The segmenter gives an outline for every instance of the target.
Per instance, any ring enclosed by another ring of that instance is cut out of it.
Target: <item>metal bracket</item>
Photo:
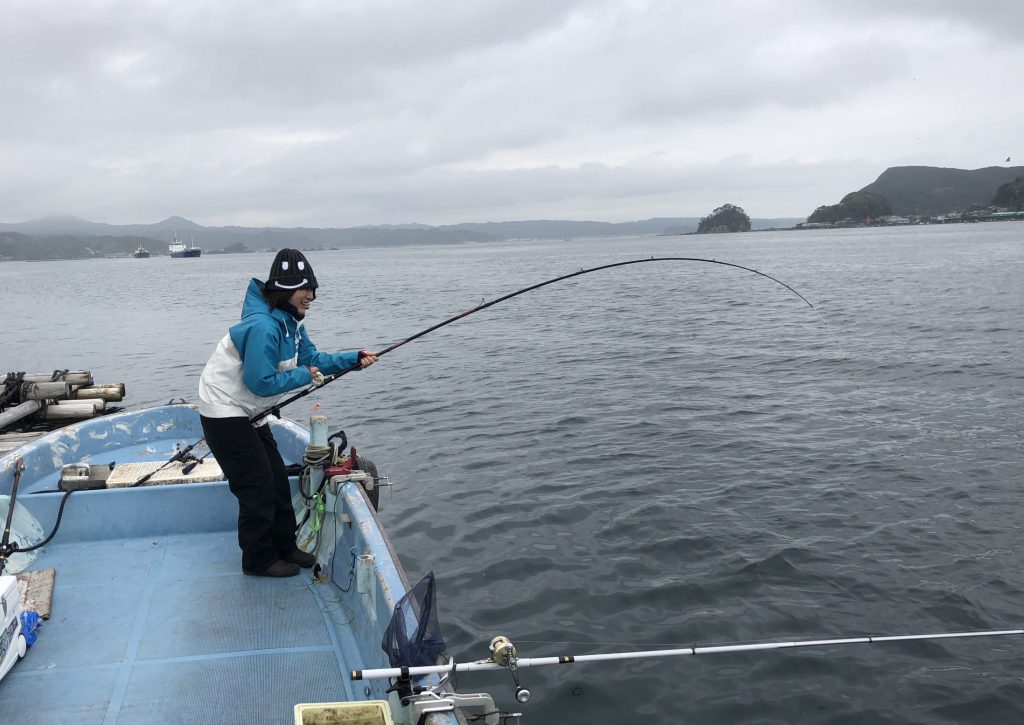
[[[348,473],[333,476],[329,479],[328,486],[328,490],[334,495],[338,495],[340,489],[343,484],[349,481],[357,482],[361,485],[365,485],[368,475],[362,472],[355,471]]]
[[[443,696],[429,689],[421,694],[408,697],[412,723],[417,723],[424,715],[436,713],[453,712],[457,709],[479,710],[485,725],[499,725],[501,715],[496,709],[492,697],[485,693],[467,694],[447,693]]]
[[[375,481],[371,475],[361,470],[355,469],[349,473],[333,476],[330,480],[331,491],[336,494],[341,484],[350,481],[357,482],[369,493],[376,487],[389,488],[394,485],[387,476],[378,476]]]

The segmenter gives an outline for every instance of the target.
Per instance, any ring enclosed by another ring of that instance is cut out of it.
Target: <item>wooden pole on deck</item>
[[[40,400],[59,399],[68,397],[73,391],[77,389],[77,386],[61,382],[35,382],[24,394],[26,400]]]
[[[35,400],[29,400],[0,413],[0,430],[9,425],[35,413],[42,407],[42,402]]]
[[[79,420],[104,414],[107,401],[117,402],[124,399],[125,387],[124,383],[95,385],[90,371],[69,371],[54,382],[52,373],[27,373],[22,375],[19,382],[26,387],[20,392],[24,397],[23,402],[0,412],[0,430],[18,421],[38,413],[38,419],[46,421]]]
[[[42,420],[50,421],[57,420],[76,420],[90,418],[102,413],[105,409],[105,401],[100,399],[89,399],[91,400],[59,401],[50,402],[40,416]]]
[[[73,391],[69,397],[72,399],[101,399],[110,402],[118,402],[123,401],[125,394],[125,383],[118,383],[116,384],[107,384],[84,386]]]
[[[63,375],[58,382],[79,385],[91,385],[93,381],[91,372],[87,371],[72,371]],[[52,373],[27,373],[22,378],[23,382],[50,382],[52,379]]]
[[[126,386],[122,383],[85,386],[80,387],[62,382],[39,382],[34,384],[34,388],[27,393],[26,398],[30,400],[63,399],[101,399],[112,402],[123,401]]]

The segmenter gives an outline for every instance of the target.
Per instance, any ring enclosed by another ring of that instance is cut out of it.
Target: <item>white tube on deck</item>
[[[327,447],[328,425],[327,417],[325,415],[315,414],[310,417],[310,425],[311,431],[310,442],[310,446]]]

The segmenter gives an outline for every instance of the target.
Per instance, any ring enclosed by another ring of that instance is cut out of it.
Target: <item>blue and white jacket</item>
[[[254,278],[249,283],[242,308],[241,321],[230,328],[227,335],[221,339],[201,374],[199,386],[199,412],[205,417],[218,418],[245,416],[251,417],[275,405],[285,393],[307,386],[313,381],[308,366],[314,366],[327,376],[357,365],[361,352],[320,353],[309,338],[303,324],[281,309],[270,309],[262,295],[263,282]],[[265,417],[259,424],[264,424],[269,421]]]

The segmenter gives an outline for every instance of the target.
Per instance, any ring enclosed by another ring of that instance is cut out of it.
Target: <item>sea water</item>
[[[382,520],[412,580],[431,569],[437,574],[440,616],[451,654],[460,659],[482,659],[492,635],[507,634],[525,657],[766,640],[1020,627],[1024,620],[1021,527],[1024,480],[1024,223],[993,224],[355,249],[307,253],[322,286],[306,324],[320,350],[376,349],[512,290],[586,267],[651,256],[708,257],[756,268],[793,286],[817,308],[764,277],[717,265],[679,262],[643,264],[586,275],[503,302],[396,350],[366,371],[350,374],[284,411],[305,424],[315,406],[397,485],[381,499]],[[519,672],[534,700],[518,706],[508,673],[461,676],[462,691],[488,689],[505,708],[525,711],[525,723],[984,723],[1024,721],[1024,639],[1006,638],[877,645],[538,668]],[[268,273],[272,254],[206,255],[198,259],[114,259],[0,264],[3,348],[0,365],[8,370],[92,369],[97,382],[126,382],[130,409],[196,397],[197,378],[220,337],[237,318],[248,279]]]

